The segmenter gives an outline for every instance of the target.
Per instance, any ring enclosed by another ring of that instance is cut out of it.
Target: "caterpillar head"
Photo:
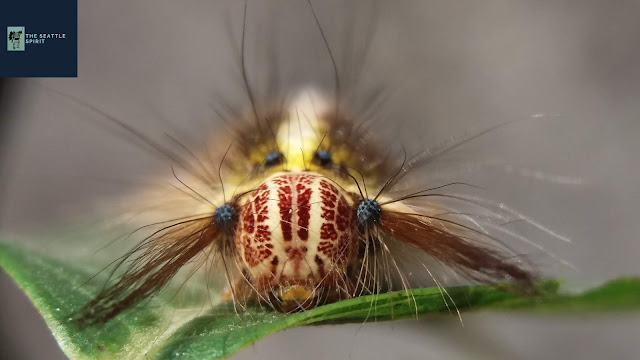
[[[272,299],[278,307],[286,311],[298,308],[308,308],[331,299],[345,298],[351,286],[348,282],[347,269],[356,259],[358,238],[349,194],[336,184],[319,174],[311,172],[280,172],[266,179],[248,198],[242,209],[236,233],[236,244],[238,256],[247,270],[246,276],[263,299]]]

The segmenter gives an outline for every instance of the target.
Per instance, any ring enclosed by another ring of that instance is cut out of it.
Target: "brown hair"
[[[511,279],[523,287],[524,292],[530,293],[535,291],[533,286],[536,276],[521,259],[511,250],[488,235],[452,221],[414,213],[390,211],[383,208],[378,226],[385,233],[405,243],[413,245],[443,264],[451,268],[458,274],[469,280],[480,283],[492,284]],[[436,226],[432,222],[444,222],[447,226]]]
[[[135,254],[140,253],[132,262],[116,283],[106,288],[80,310],[75,318],[81,326],[107,322],[124,311],[135,306],[143,300],[156,294],[165,287],[178,271],[185,265],[201,254],[209,254],[205,250],[211,246],[221,246],[220,252],[227,246],[219,243],[228,235],[222,231],[212,222],[211,217],[207,217],[179,222],[159,230],[121,258],[116,268]]]

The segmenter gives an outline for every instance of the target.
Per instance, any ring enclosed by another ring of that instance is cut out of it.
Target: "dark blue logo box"
[[[0,14],[0,32],[4,39],[0,43],[0,77],[77,77],[77,0],[21,0],[16,2],[4,2]]]

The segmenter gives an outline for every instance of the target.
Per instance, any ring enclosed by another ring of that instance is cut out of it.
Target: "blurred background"
[[[314,5],[356,107],[375,107],[366,97],[379,86],[387,87],[389,99],[375,110],[381,119],[379,127],[398,146],[414,149],[426,148],[454,136],[465,136],[506,120],[522,120],[465,146],[441,163],[424,170],[425,179],[439,177],[477,183],[488,188],[489,196],[526,214],[573,241],[570,245],[525,227],[516,229],[573,265],[572,269],[536,250],[528,253],[546,275],[560,277],[577,286],[592,285],[621,275],[639,275],[640,233],[640,169],[637,165],[640,129],[640,44],[639,1],[602,1],[408,0],[389,2],[316,0]],[[120,196],[136,181],[167,169],[167,165],[106,130],[101,115],[48,89],[58,90],[118,118],[158,139],[165,133],[179,133],[202,145],[223,128],[212,107],[225,102],[239,108],[247,105],[241,81],[238,49],[242,23],[241,1],[128,1],[114,0],[78,4],[78,79],[3,79],[0,83],[0,233],[6,238],[35,239],[49,229],[88,220],[102,199]],[[303,353],[308,359],[437,358],[537,359],[541,358],[638,359],[640,316],[636,313],[575,316],[502,313],[472,313],[464,315],[464,328],[454,316],[382,323],[308,327],[278,333],[239,353],[234,359],[298,359]],[[247,20],[247,69],[259,103],[267,103],[285,91],[309,84],[331,91],[333,78],[331,64],[308,6],[304,0],[250,2]],[[37,312],[6,275],[0,272],[0,359],[65,359]],[[42,245],[64,255],[64,244]],[[278,88],[270,89],[271,76],[280,79]]]

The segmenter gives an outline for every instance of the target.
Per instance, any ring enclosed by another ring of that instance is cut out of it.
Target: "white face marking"
[[[310,89],[306,89],[299,92],[292,102],[288,105],[286,118],[278,130],[277,139],[279,144],[288,144],[285,148],[281,150],[289,161],[288,162],[291,171],[301,171],[305,168],[304,164],[308,165],[311,160],[308,154],[313,154],[322,138],[322,121],[319,116],[326,113],[329,108],[328,103],[315,91]],[[302,158],[304,153],[307,158]]]

